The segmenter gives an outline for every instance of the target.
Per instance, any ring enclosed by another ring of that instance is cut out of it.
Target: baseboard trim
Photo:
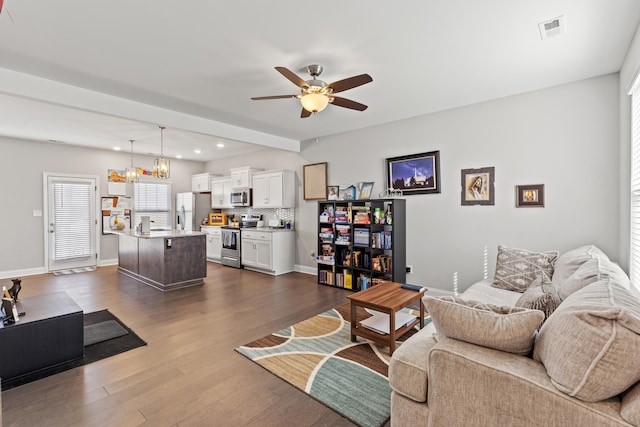
[[[316,267],[312,267],[301,265],[296,264],[294,267],[294,271],[302,273],[312,275],[316,275],[317,273],[317,269]]]
[[[38,268],[33,268],[17,270],[5,271],[0,272],[0,279],[11,278],[43,274],[46,273],[43,267],[36,267]]]

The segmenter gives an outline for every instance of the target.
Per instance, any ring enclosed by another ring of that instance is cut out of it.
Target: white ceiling
[[[129,151],[128,139],[135,139],[134,151],[145,154],[159,152],[159,124],[166,125],[164,155],[206,161],[269,146],[297,151],[302,141],[619,71],[640,19],[640,3],[636,0],[406,0],[400,3],[380,0],[328,0],[317,3],[290,0],[268,1],[225,1],[113,0],[106,2],[79,0],[40,1],[5,0],[0,20],[0,135],[44,141],[52,140],[107,149],[117,146]],[[300,103],[294,99],[251,101],[254,96],[296,94],[299,89],[276,71],[275,66],[285,66],[306,80],[305,66],[317,63],[325,67],[320,78],[328,83],[362,73],[371,74],[373,82],[340,94],[370,107],[363,112],[332,106],[308,119],[300,119]],[[564,15],[567,30],[563,36],[541,40],[538,23]],[[223,150],[214,146],[220,141],[227,145]],[[196,147],[204,151],[198,155],[192,152]]]

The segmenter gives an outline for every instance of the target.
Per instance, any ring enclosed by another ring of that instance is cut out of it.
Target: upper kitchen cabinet
[[[270,170],[272,171],[259,172],[253,173],[253,208],[291,208],[295,207],[295,172],[290,170]]]
[[[232,184],[232,188],[252,188],[252,181],[253,173],[263,169],[255,169],[248,167],[242,167],[230,169]]]
[[[192,192],[212,192],[211,185],[211,180],[213,176],[208,173],[202,173],[200,174],[192,175],[191,181],[192,183]]]
[[[211,190],[212,194],[211,199],[211,204],[212,208],[230,208],[234,207],[231,205],[230,196],[232,188],[232,177],[221,177],[219,178],[213,178],[211,181]]]

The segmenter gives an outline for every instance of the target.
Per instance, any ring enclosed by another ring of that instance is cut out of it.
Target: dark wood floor
[[[235,352],[234,348],[345,302],[348,291],[317,285],[314,276],[297,273],[273,276],[208,263],[208,275],[205,285],[163,293],[118,273],[115,267],[103,267],[94,272],[60,276],[48,275],[23,277],[21,297],[65,290],[85,312],[109,309],[149,344],[143,347],[3,392],[2,399],[4,427],[17,426],[241,426],[354,426],[349,421]]]

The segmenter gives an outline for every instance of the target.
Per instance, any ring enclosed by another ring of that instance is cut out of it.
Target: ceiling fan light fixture
[[[325,109],[329,103],[329,97],[321,93],[312,92],[306,94],[301,97],[300,101],[304,109],[312,113],[316,113],[321,111]]]

